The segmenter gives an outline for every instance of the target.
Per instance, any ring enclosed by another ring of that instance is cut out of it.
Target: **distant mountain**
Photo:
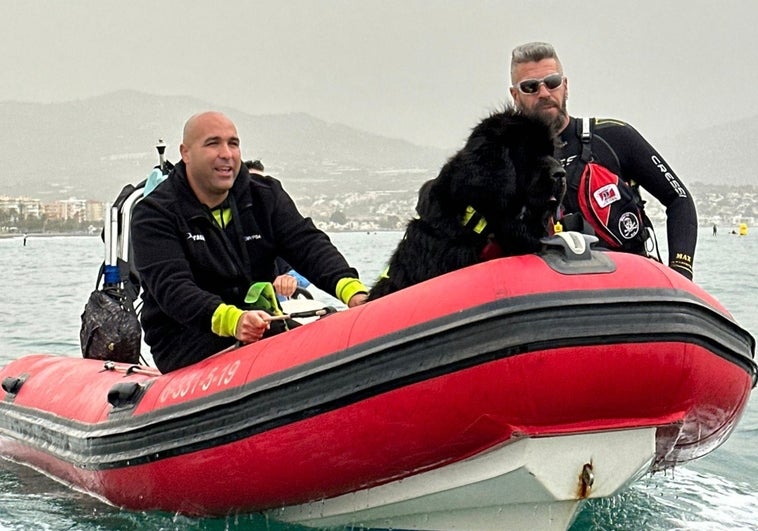
[[[243,158],[261,158],[270,174],[280,178],[294,198],[307,196],[328,198],[351,193],[386,192],[415,192],[424,180],[434,176],[457,145],[448,150],[419,146],[402,140],[384,137],[338,124],[331,124],[307,114],[251,115],[232,108],[221,108],[197,99],[180,96],[159,96],[133,91],[120,91],[83,100],[51,104],[0,102],[0,195],[24,195],[45,200],[73,197],[105,201],[112,200],[125,183],[141,181],[158,161],[154,144],[160,137],[168,144],[167,157],[176,162],[183,123],[193,113],[208,109],[217,109],[226,113],[236,122],[242,140]],[[728,185],[753,184],[756,170],[753,158],[758,134],[758,120],[750,118],[656,141],[655,145],[685,182]]]
[[[0,195],[25,195],[45,200],[73,197],[111,201],[125,183],[141,181],[158,161],[155,145],[160,137],[168,144],[166,156],[176,162],[183,123],[193,113],[208,109],[217,109],[226,113],[235,121],[242,140],[244,158],[260,158],[272,174],[280,178],[293,196],[405,188],[416,189],[421,181],[437,171],[449,154],[440,149],[418,146],[405,141],[379,136],[338,124],[332,124],[303,113],[276,115],[250,115],[231,108],[221,108],[193,98],[177,96],[157,96],[134,91],[121,91],[78,101],[50,104],[0,102]]]
[[[756,155],[758,155],[758,120],[754,116],[749,118],[696,130],[657,142],[655,146],[672,166],[677,174],[686,184],[698,182],[707,184],[738,185],[758,184],[758,166],[756,166]]]

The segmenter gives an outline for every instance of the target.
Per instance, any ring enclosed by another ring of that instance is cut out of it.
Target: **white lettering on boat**
[[[202,373],[190,373],[184,377],[180,377],[173,380],[164,388],[159,397],[159,402],[163,402],[172,401],[189,396],[200,395],[212,393],[230,384],[241,364],[238,359],[224,366],[215,366]]]

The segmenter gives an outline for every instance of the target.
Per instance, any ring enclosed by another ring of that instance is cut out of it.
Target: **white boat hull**
[[[611,496],[648,471],[655,455],[655,428],[640,429],[532,439],[524,438],[454,464],[380,486],[316,502],[271,511],[269,515],[277,520],[315,527],[352,526],[368,528],[446,531],[451,530],[482,531],[510,529],[540,530],[567,529],[581,504],[587,498]]]

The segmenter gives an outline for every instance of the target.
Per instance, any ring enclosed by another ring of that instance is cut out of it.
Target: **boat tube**
[[[582,499],[612,495],[646,473],[670,468],[707,454],[723,443],[734,429],[756,384],[755,341],[715,298],[679,274],[653,260],[629,254],[578,249],[565,237],[550,240],[543,253],[493,260],[441,276],[355,308],[331,314],[293,330],[250,345],[224,351],[194,365],[163,375],[150,367],[35,353],[7,364],[0,372],[0,455],[31,466],[117,506],[135,510],[163,510],[199,516],[261,511],[276,519],[315,527],[344,526],[444,530],[448,529],[567,528]]]

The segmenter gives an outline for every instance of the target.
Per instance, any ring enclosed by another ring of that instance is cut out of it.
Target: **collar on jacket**
[[[179,161],[171,171],[167,179],[171,185],[166,192],[175,197],[177,206],[184,215],[194,217],[198,216],[207,217],[210,211],[208,207],[201,203],[190,187],[186,173],[186,167],[183,161]],[[251,177],[244,165],[242,165],[229,194],[233,197],[239,209],[244,209],[252,205],[252,196],[249,184]]]

